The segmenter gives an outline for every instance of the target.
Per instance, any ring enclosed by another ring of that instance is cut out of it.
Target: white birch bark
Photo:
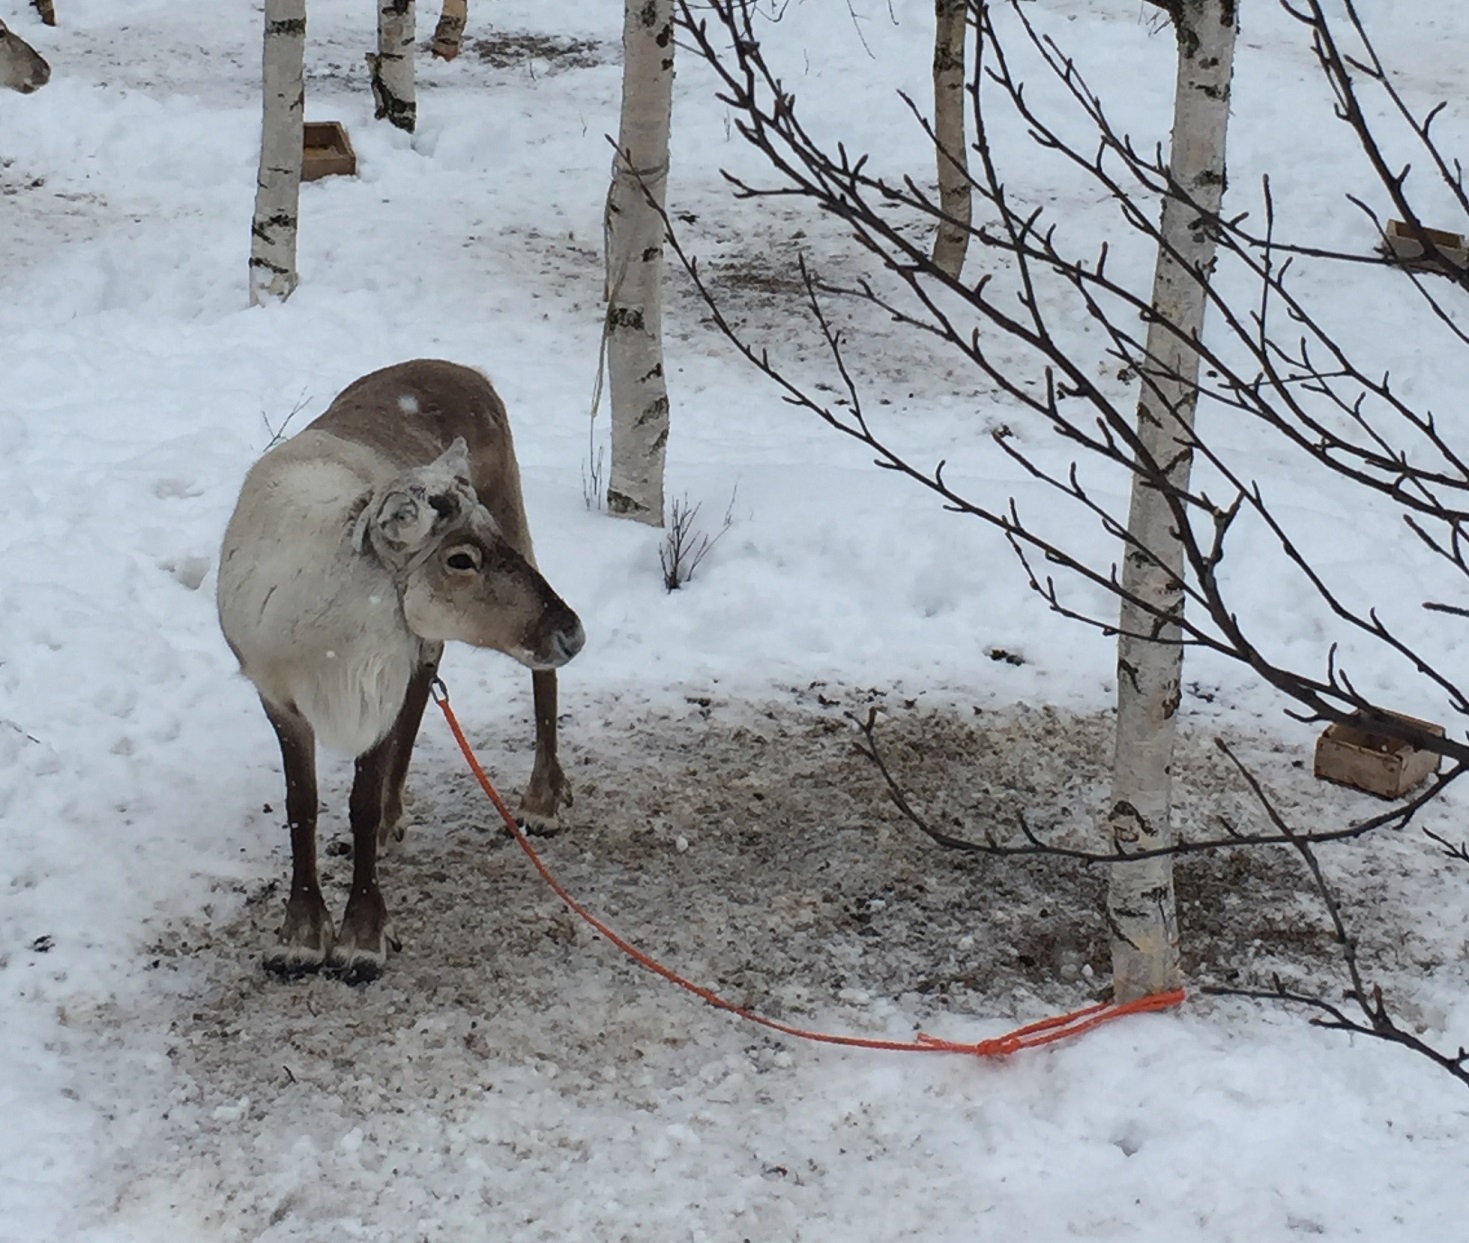
[[[606,235],[607,306],[606,343],[612,418],[611,460],[607,500],[609,512],[659,526],[663,525],[663,480],[669,413],[662,352],[661,323],[664,223],[648,196],[661,208],[666,198],[674,57],[673,0],[626,0],[624,35],[624,77],[619,138],[607,208]]]
[[[268,299],[286,299],[297,287],[296,250],[300,180],[303,156],[305,0],[266,0],[263,60],[262,136],[250,260],[250,302],[254,306]]]
[[[448,61],[455,59],[461,51],[463,32],[467,22],[467,0],[444,0],[431,45],[431,52],[434,57]]]
[[[1225,185],[1225,145],[1237,18],[1235,0],[1176,0],[1173,6],[1179,54],[1170,160],[1171,178],[1196,205],[1165,197],[1161,226],[1164,241],[1156,262],[1152,303],[1156,313],[1146,341],[1149,379],[1139,398],[1138,429],[1149,456],[1168,467],[1168,478],[1177,486],[1186,487],[1193,457],[1184,444],[1192,428],[1197,404],[1198,352],[1188,343],[1201,335],[1205,308],[1204,290],[1191,272],[1212,272],[1217,237],[1209,220],[1219,212]],[[1122,853],[1171,845],[1171,766],[1183,662],[1176,625],[1157,628],[1146,611],[1124,602],[1120,619],[1116,751],[1109,827],[1115,847]],[[1181,981],[1171,855],[1111,867],[1107,905],[1113,929],[1113,985],[1115,999],[1124,1001],[1176,988]],[[1128,550],[1122,569],[1122,588],[1169,615],[1182,612],[1182,555],[1165,495],[1134,477],[1128,530],[1162,565]],[[1126,637],[1130,634],[1158,634],[1160,641]],[[1173,324],[1182,338],[1162,327]]]
[[[932,252],[932,262],[942,272],[956,280],[962,269],[968,245],[971,216],[971,186],[968,175],[965,123],[965,55],[968,0],[935,0],[935,45],[933,63],[934,105],[934,126],[937,150],[937,177],[941,208],[947,219],[940,223]]]
[[[389,120],[392,125],[411,133],[416,124],[416,105],[414,75],[414,44],[416,28],[415,0],[378,0],[378,52],[365,54],[370,73],[370,83],[375,102],[375,118]]]

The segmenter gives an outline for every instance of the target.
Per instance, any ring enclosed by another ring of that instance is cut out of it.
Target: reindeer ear
[[[369,496],[353,528],[352,543],[355,551],[364,551],[369,541],[377,555],[390,567],[401,568],[448,529],[462,524],[479,506],[469,476],[470,462],[465,439],[457,437],[445,452],[429,464],[407,471]]]
[[[471,479],[471,465],[467,445],[463,437],[456,437],[447,450],[430,464],[413,473],[415,478],[421,481],[427,500],[446,526],[461,523],[479,508],[479,501]]]
[[[456,437],[448,448],[435,461],[425,468],[425,474],[431,477],[441,474],[467,484],[471,484],[470,461],[467,444],[463,437]]]
[[[389,562],[398,562],[418,551],[432,536],[440,516],[423,489],[416,487],[396,488],[372,497],[359,518],[353,536],[354,545],[360,552],[369,539],[379,555]]]

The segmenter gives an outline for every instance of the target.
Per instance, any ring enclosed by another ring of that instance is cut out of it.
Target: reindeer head
[[[408,626],[418,637],[431,641],[457,640],[503,652],[532,668],[552,669],[570,660],[584,645],[583,625],[529,561],[508,543],[495,520],[481,503],[471,483],[468,453],[463,439],[456,439],[446,452],[430,464],[406,472],[375,490],[368,498],[353,530],[353,546],[361,553],[374,556],[394,575]]]
[[[0,21],[0,88],[9,89],[28,94],[45,85],[49,80],[51,72],[49,65],[30,45],[10,31],[4,23]]]

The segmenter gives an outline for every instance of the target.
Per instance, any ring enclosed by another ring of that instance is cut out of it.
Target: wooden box
[[[304,124],[302,181],[312,181],[328,175],[356,175],[356,157],[344,127],[339,121],[309,122]]]
[[[1345,785],[1386,798],[1398,798],[1438,770],[1441,757],[1435,753],[1416,748],[1406,741],[1373,730],[1367,725],[1333,723],[1323,732],[1316,746],[1314,768],[1315,777]],[[1388,714],[1438,736],[1445,735],[1443,726],[1399,714]]]
[[[1405,265],[1439,270],[1444,266],[1437,258],[1427,258],[1423,247],[1406,224],[1396,220],[1389,220],[1385,229],[1387,250],[1391,256]],[[1469,244],[1462,235],[1448,231],[1424,227],[1421,232],[1434,244],[1442,258],[1461,268],[1469,266]]]

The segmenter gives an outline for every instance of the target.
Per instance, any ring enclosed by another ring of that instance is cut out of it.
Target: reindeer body
[[[285,768],[294,878],[279,945],[265,960],[270,968],[293,973],[332,963],[352,978],[371,978],[387,957],[387,915],[376,883],[375,856],[400,830],[403,784],[419,723],[445,640],[456,639],[505,652],[532,668],[537,726],[537,760],[520,809],[530,823],[552,820],[571,794],[556,757],[556,669],[583,646],[582,624],[539,574],[531,547],[511,434],[503,405],[484,375],[454,363],[421,360],[378,371],[351,384],[311,426],[265,455],[248,474],[223,542],[218,593],[221,627],[279,736]],[[333,929],[317,880],[315,854],[316,794],[314,753],[317,740],[357,758],[349,812],[354,838],[354,884],[340,930]]]
[[[49,80],[51,72],[49,64],[27,43],[8,29],[0,20],[0,89],[8,89],[28,94],[45,85]]]

